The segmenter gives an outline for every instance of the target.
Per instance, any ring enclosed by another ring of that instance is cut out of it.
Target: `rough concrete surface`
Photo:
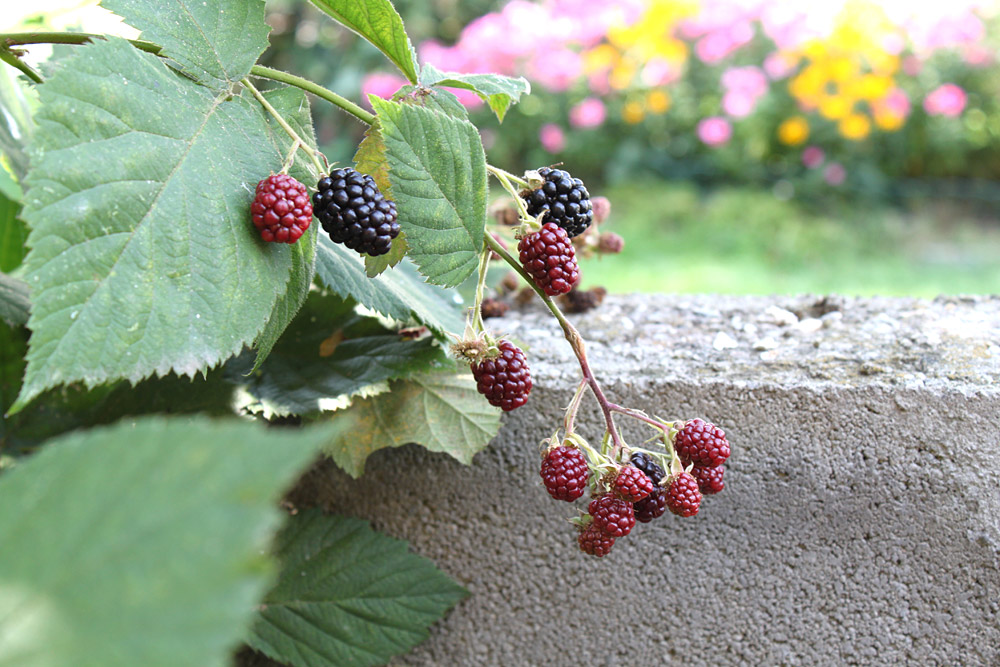
[[[388,534],[405,539],[472,592],[433,630],[431,639],[395,663],[410,665],[896,665],[1000,665],[1000,298],[908,299],[647,296],[610,297],[597,311],[571,317],[587,341],[590,359],[611,400],[668,418],[703,417],[723,426],[733,447],[723,493],[706,498],[697,517],[683,519],[668,514],[619,540],[608,558],[594,559],[578,552],[569,518],[576,508],[550,499],[540,484],[538,443],[558,425],[580,372],[553,319],[536,304],[488,323],[525,344],[536,385],[528,405],[506,416],[501,434],[469,467],[412,445],[374,455],[363,478],[353,482],[327,464],[308,473],[292,496],[297,503],[363,517]],[[595,408],[582,415],[582,434],[597,442],[603,430]],[[628,441],[636,444],[651,433],[626,419],[621,422]]]

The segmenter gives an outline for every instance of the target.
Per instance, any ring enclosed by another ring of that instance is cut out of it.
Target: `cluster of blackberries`
[[[720,429],[699,419],[688,421],[675,437],[674,447],[685,468],[696,462],[711,465],[693,467],[691,472],[681,471],[668,475],[654,458],[643,452],[633,452],[627,465],[621,465],[613,477],[603,479],[597,485],[600,490],[589,502],[587,515],[581,520],[577,543],[583,552],[600,557],[608,554],[617,539],[629,534],[637,521],[646,523],[661,516],[668,510],[681,517],[694,516],[698,512],[703,494],[713,494],[722,490],[722,464],[729,455],[730,450],[724,434]],[[567,441],[564,445],[549,447],[544,454],[540,472],[544,485],[554,499],[571,502],[581,498],[587,489],[591,471],[584,453]],[[702,474],[701,470],[720,471],[711,475]]]

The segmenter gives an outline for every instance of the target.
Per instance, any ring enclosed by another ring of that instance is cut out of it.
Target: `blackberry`
[[[633,452],[630,458],[632,465],[646,474],[655,485],[658,485],[665,475],[665,471],[652,457],[645,453],[641,452]]]
[[[709,468],[699,467],[693,467],[690,472],[692,476],[697,480],[699,489],[703,495],[711,495],[721,492],[725,486],[723,479],[725,468],[721,466]]]
[[[589,503],[588,512],[593,518],[593,524],[602,532],[613,537],[622,537],[628,534],[635,525],[634,511],[632,504],[609,493],[595,498]]]
[[[571,502],[581,497],[586,490],[589,470],[585,456],[579,449],[563,445],[553,448],[547,452],[542,462],[540,473],[547,491],[555,499]]]
[[[692,475],[686,472],[681,472],[672,478],[666,492],[666,503],[669,510],[678,516],[687,517],[694,516],[698,512],[702,496],[699,490],[697,481]]]
[[[486,297],[481,304],[481,314],[484,319],[504,316],[509,308],[509,304],[503,301],[490,297]]]
[[[654,491],[655,487],[651,479],[644,472],[633,466],[627,465],[621,467],[613,483],[613,490],[620,498],[633,503],[640,501]]]
[[[400,233],[395,202],[386,199],[380,191],[371,176],[358,172],[351,168],[336,168],[319,180],[313,199],[314,213],[332,240],[358,252],[375,256],[388,253],[393,239]]]
[[[525,404],[532,387],[532,383],[525,355],[521,350],[507,340],[502,340],[498,343],[499,353],[497,357],[472,364],[471,369],[477,384],[477,390],[486,397],[489,403],[505,411],[510,411]]]
[[[578,534],[578,545],[582,552],[598,557],[602,557],[608,554],[613,546],[616,538],[606,534],[599,529],[593,522]]]
[[[286,174],[273,174],[257,183],[255,197],[251,205],[251,218],[254,225],[259,231],[262,239],[266,242],[294,244],[301,237],[311,224],[313,209],[305,186],[294,178]]]
[[[574,289],[560,297],[560,302],[564,307],[564,311],[568,313],[583,313],[600,305],[608,291],[604,288],[599,286],[588,290],[584,290]]]
[[[696,418],[686,422],[682,429],[677,433],[674,442],[674,449],[685,467],[692,463],[698,467],[716,467],[723,464],[730,455],[730,447],[723,431],[712,424]]]
[[[581,278],[575,257],[575,251],[565,231],[553,223],[549,222],[543,225],[541,229],[522,238],[518,243],[519,259],[526,272],[530,274],[535,284],[549,296],[568,293]]]
[[[571,238],[585,231],[593,221],[593,209],[589,192],[580,179],[574,178],[565,170],[544,167],[537,170],[545,182],[538,188],[522,195],[526,202],[528,213],[535,217],[545,211],[542,222],[552,222],[564,229]]]
[[[663,515],[667,508],[667,498],[666,491],[659,486],[655,491],[645,498],[633,504],[636,521],[647,523]]]

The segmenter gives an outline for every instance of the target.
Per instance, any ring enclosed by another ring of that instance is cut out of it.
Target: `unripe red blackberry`
[[[251,216],[253,224],[259,231],[262,239],[266,242],[272,242],[293,244],[301,237],[311,224],[313,209],[305,186],[294,178],[286,174],[273,174],[257,183],[254,200],[251,205]]]
[[[702,496],[699,490],[697,482],[693,476],[686,472],[680,472],[672,478],[666,491],[666,500],[668,509],[673,513],[682,517],[694,516],[698,512]]]
[[[633,503],[641,500],[654,491],[654,483],[644,472],[633,466],[627,465],[620,469],[613,482],[612,489],[620,498]]]
[[[698,467],[696,466],[692,468],[691,473],[698,483],[699,490],[705,495],[711,495],[721,492],[725,486],[723,479],[725,468],[720,466],[710,468]]]
[[[553,448],[546,453],[541,464],[540,475],[549,494],[555,499],[570,502],[574,501],[582,496],[586,490],[589,473],[586,457],[580,449],[563,445]]]
[[[525,404],[532,387],[531,377],[524,353],[517,347],[505,339],[498,343],[499,353],[497,357],[470,365],[473,375],[476,380],[478,391],[485,396],[492,405],[499,407],[504,411],[510,411]]]
[[[491,297],[483,298],[481,305],[481,313],[483,318],[485,319],[497,317],[502,317],[509,309],[509,304],[503,301]]]
[[[647,523],[663,515],[667,508],[667,499],[666,490],[658,487],[650,495],[633,504],[636,521]]]
[[[360,253],[366,253],[373,256],[389,253],[392,241],[400,232],[395,202],[386,199],[370,175],[360,173],[350,168],[337,168],[319,180],[313,199],[315,214],[332,240]]]
[[[623,237],[613,232],[603,232],[598,238],[598,248],[601,253],[610,254],[616,254],[621,253],[624,248],[625,242]]]
[[[565,231],[553,223],[547,223],[538,231],[527,235],[520,240],[518,246],[520,262],[524,268],[531,276],[537,286],[550,296],[568,293],[581,277],[576,261],[574,248]]]
[[[570,238],[574,237],[586,230],[593,220],[592,205],[589,192],[580,179],[574,178],[565,170],[544,167],[537,170],[544,181],[538,189],[521,194],[526,202],[528,213],[534,217],[545,211],[542,222],[551,222],[564,229]]]
[[[696,418],[686,422],[682,429],[677,433],[674,442],[674,448],[678,456],[685,467],[692,463],[698,467],[715,467],[721,465],[730,455],[730,447],[723,431],[712,424]]]
[[[635,522],[634,512],[632,504],[609,493],[595,498],[589,503],[588,510],[593,519],[593,523],[601,531],[616,538],[627,535],[634,526]]]
[[[578,545],[582,552],[598,557],[602,557],[608,554],[612,548],[615,542],[615,537],[608,535],[600,530],[593,522],[578,534]]]

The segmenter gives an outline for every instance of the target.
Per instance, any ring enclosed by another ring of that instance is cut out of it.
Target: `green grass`
[[[885,208],[854,206],[839,207],[828,215],[811,212],[794,202],[777,200],[769,191],[724,188],[704,195],[692,187],[668,182],[612,188],[601,193],[612,200],[613,214],[605,229],[625,236],[626,247],[621,255],[582,260],[583,287],[602,285],[612,292],[633,292],[761,294],[834,293],[849,295],[909,295],[931,297],[941,294],[1000,293],[1000,225],[964,220],[950,212],[904,213]]]

